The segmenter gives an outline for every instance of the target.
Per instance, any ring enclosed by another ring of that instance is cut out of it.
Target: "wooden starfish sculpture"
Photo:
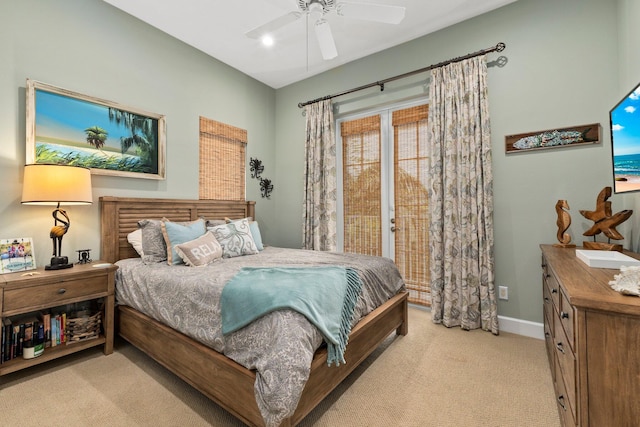
[[[583,244],[586,249],[611,250],[622,251],[622,245],[595,241],[595,236],[602,233],[609,239],[618,240],[623,240],[624,238],[616,229],[617,226],[627,220],[632,214],[633,210],[625,210],[612,214],[611,203],[607,200],[611,195],[611,187],[605,187],[599,194],[597,198],[596,210],[592,211],[580,210],[580,213],[587,219],[594,221],[594,225],[582,234],[586,236],[594,236],[593,242],[585,241]]]

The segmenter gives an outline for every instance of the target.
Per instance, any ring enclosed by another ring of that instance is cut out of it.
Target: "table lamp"
[[[69,263],[68,257],[61,255],[62,238],[67,232],[70,226],[70,220],[68,214],[59,207],[65,205],[86,205],[92,203],[91,174],[88,168],[64,165],[40,164],[25,165],[23,190],[21,203],[32,205],[52,205],[57,207],[52,214],[55,222],[49,234],[53,244],[53,254],[50,264],[45,266],[45,270],[56,270],[73,267],[73,263]]]

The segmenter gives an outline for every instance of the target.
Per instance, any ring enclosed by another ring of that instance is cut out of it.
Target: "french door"
[[[428,104],[401,106],[342,118],[337,121],[338,159],[341,176],[339,188],[339,199],[342,203],[338,218],[338,244],[346,252],[358,253],[388,257],[394,260],[410,292],[409,301],[430,306],[428,246],[428,201],[427,194],[428,182],[426,148]]]

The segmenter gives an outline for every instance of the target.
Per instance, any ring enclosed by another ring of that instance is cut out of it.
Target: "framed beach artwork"
[[[164,115],[152,113],[63,89],[47,84],[28,79],[26,90],[26,164],[41,163],[81,166],[90,168],[92,174],[108,175],[161,180],[165,178],[165,150],[166,128]]]
[[[0,239],[0,274],[23,271],[32,270],[36,268],[36,263],[33,248],[33,243],[31,238],[12,238],[8,239]]]
[[[601,127],[599,123],[568,127],[506,136],[505,141],[506,153],[526,152],[554,148],[574,147],[589,144],[596,144],[600,142],[601,138]]]

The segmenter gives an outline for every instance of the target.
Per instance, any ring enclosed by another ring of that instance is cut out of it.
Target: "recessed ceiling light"
[[[273,45],[274,43],[274,38],[269,35],[264,35],[261,40],[263,45],[268,47]]]

